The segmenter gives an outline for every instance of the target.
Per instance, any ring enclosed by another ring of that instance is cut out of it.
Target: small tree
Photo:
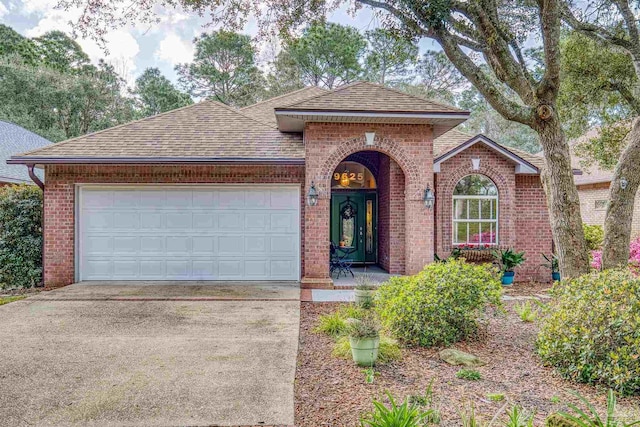
[[[41,190],[37,186],[25,185],[0,187],[0,287],[7,288],[28,288],[40,283],[42,275],[42,207],[43,199]]]

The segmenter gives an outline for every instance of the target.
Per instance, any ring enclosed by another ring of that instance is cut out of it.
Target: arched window
[[[498,244],[498,190],[493,181],[484,175],[475,174],[466,176],[457,183],[453,193],[453,245],[475,245],[482,246]]]

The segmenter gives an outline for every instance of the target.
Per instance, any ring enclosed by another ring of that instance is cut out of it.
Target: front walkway
[[[298,285],[261,284],[257,285],[231,284],[203,286],[175,283],[170,285],[162,284],[107,286],[78,284],[38,295],[0,307],[0,341],[3,347],[0,362],[0,405],[3,425],[90,425],[99,426],[124,425],[294,425],[294,385],[300,313]]]

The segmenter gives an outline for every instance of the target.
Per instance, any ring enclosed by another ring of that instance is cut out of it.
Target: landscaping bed
[[[535,411],[535,426],[544,425],[544,419],[549,414],[565,408],[562,402],[569,400],[576,401],[569,391],[575,390],[603,409],[606,405],[605,398],[606,392],[587,385],[574,384],[562,379],[551,369],[542,366],[533,348],[537,330],[535,323],[523,323],[514,311],[515,300],[505,303],[506,315],[493,313],[480,340],[460,343],[452,347],[475,354],[488,363],[477,369],[483,377],[476,382],[457,378],[456,374],[461,367],[448,365],[439,358],[437,349],[416,348],[403,350],[403,360],[377,365],[374,384],[366,384],[364,370],[350,361],[331,356],[334,342],[330,337],[312,331],[317,325],[319,316],[335,311],[341,304],[335,303],[302,303],[299,348],[295,395],[296,400],[295,417],[297,427],[342,426],[359,426],[359,416],[372,409],[372,399],[384,399],[384,392],[389,391],[399,400],[411,395],[423,395],[433,379],[434,401],[442,416],[441,426],[460,425],[460,412],[474,405],[476,413],[487,423],[506,402],[522,405],[526,410]],[[638,414],[640,410],[640,398],[619,399],[619,411]],[[504,394],[505,401],[492,402],[487,396],[492,393]]]

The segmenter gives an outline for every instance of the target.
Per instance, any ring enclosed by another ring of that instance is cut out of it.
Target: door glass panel
[[[373,200],[366,200],[366,240],[365,249],[368,254],[372,254],[374,250],[373,237]]]
[[[355,223],[355,218],[344,219],[343,217],[342,222],[342,235],[341,239],[344,243],[344,246],[349,246],[347,247],[353,246],[354,241]]]
[[[356,247],[357,240],[356,238],[356,220],[358,213],[357,205],[347,196],[347,200],[340,205],[340,214],[341,234],[340,238],[344,245],[345,246],[352,246]]]

